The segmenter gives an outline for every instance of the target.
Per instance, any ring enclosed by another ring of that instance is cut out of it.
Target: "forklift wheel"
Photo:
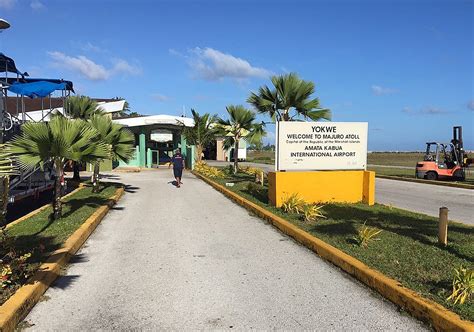
[[[459,169],[454,172],[453,176],[456,181],[464,181],[465,179],[465,175],[463,171]]]
[[[436,172],[430,171],[431,172],[427,172],[426,175],[426,179],[429,180],[437,180],[438,176]]]

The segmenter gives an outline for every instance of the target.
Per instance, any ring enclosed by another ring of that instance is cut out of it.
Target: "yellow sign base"
[[[349,203],[363,202],[369,205],[373,205],[375,201],[375,172],[360,170],[356,171],[318,171],[296,172],[272,172],[268,173],[269,190],[268,194],[270,203],[276,207],[280,207],[287,197],[295,192],[308,203],[340,202]]]

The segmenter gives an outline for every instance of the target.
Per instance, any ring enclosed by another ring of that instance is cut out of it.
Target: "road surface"
[[[396,307],[310,251],[294,242],[263,221],[255,217],[189,173],[184,174],[184,185],[179,189],[168,183],[172,178],[171,170],[159,170],[138,173],[118,174],[120,180],[129,185],[126,194],[117,207],[108,214],[75,258],[66,275],[60,278],[46,293],[47,300],[39,303],[26,319],[37,331],[52,330],[186,330],[230,329],[339,330],[422,330],[427,328],[416,320],[398,311]]]
[[[439,208],[444,206],[449,208],[449,219],[471,225],[474,225],[474,190],[427,184],[376,178],[376,202],[384,204],[392,204],[393,206],[437,217],[439,214]],[[259,167],[267,172],[274,170],[274,166],[265,164],[249,163],[243,162],[242,165],[246,165]],[[210,162],[208,164],[224,166],[229,163],[223,162]]]

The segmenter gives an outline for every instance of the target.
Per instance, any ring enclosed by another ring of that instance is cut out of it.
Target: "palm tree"
[[[103,110],[99,107],[96,101],[86,96],[80,95],[75,96],[71,96],[66,99],[66,107],[68,116],[74,119],[80,119],[87,120],[92,116],[96,114],[103,114]]]
[[[88,122],[79,119],[71,120],[59,115],[53,116],[49,123],[43,122],[36,123],[30,122],[23,125],[21,135],[15,137],[10,143],[11,151],[18,159],[22,168],[31,168],[39,164],[43,167],[45,163],[51,163],[55,172],[55,182],[53,204],[53,218],[57,219],[62,216],[61,189],[61,184],[64,173],[64,165],[68,160],[88,162],[92,162],[99,158],[103,158],[107,157],[107,145],[99,140],[97,131]]]
[[[15,168],[13,163],[12,156],[7,145],[3,144],[0,144],[0,226],[4,225],[6,220],[5,220],[7,209],[8,202],[9,184],[9,176],[15,174]]]
[[[191,109],[192,114],[194,122],[194,127],[184,127],[182,132],[186,139],[188,143],[195,146],[196,150],[197,161],[200,162],[202,158],[202,153],[205,147],[215,140],[215,131],[212,127],[215,123],[217,119],[216,115],[211,115],[208,113],[201,115],[193,109]]]
[[[99,115],[93,115],[90,119],[90,124],[97,130],[99,139],[107,145],[108,153],[107,159],[115,160],[121,160],[127,163],[133,156],[135,151],[134,144],[135,141],[134,136],[130,131],[126,129],[121,125],[113,122],[110,118]],[[96,160],[94,164],[94,170],[92,178],[93,186],[93,192],[98,192],[100,184],[99,182],[100,162],[102,160]]]
[[[331,113],[329,109],[321,109],[318,98],[311,99],[311,95],[315,92],[315,86],[313,82],[300,79],[296,73],[292,73],[284,75],[270,77],[274,87],[272,90],[267,85],[260,87],[258,93],[251,92],[250,96],[246,101],[254,106],[259,113],[267,114],[271,117],[273,121],[291,121],[296,119],[301,116],[305,119],[310,119],[316,121],[322,119],[331,120]],[[293,109],[295,114],[291,114]]]
[[[102,109],[98,105],[96,101],[86,96],[79,95],[77,96],[71,96],[67,98],[66,102],[67,112],[70,117],[74,119],[78,119],[87,120],[92,116],[96,114],[104,114]],[[72,162],[73,172],[73,181],[80,181],[80,163],[75,161]]]
[[[219,118],[216,127],[216,134],[225,137],[224,146],[227,149],[234,147],[234,174],[238,173],[238,155],[239,143],[241,139],[245,139],[250,144],[260,141],[262,137],[266,135],[263,123],[256,123],[254,122],[256,118],[255,114],[241,105],[230,105],[226,107],[229,117],[228,121]]]

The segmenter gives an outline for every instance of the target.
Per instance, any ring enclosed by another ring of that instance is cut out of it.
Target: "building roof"
[[[125,100],[121,100],[102,98],[91,98],[94,100],[103,108],[105,112],[109,113],[113,112],[122,111]],[[25,105],[25,112],[38,111],[41,113],[42,105],[41,98],[33,98],[35,99],[24,97],[23,101]],[[8,112],[11,114],[16,114],[18,100],[18,106],[21,114],[21,98],[10,96],[12,97],[7,97],[6,107]],[[51,106],[53,109],[58,108],[62,109],[63,105],[63,98],[53,97],[51,100]],[[43,98],[43,104],[44,110],[49,111],[50,98]]]
[[[49,99],[48,102],[44,104],[45,109],[41,110],[41,103],[38,111],[27,111],[25,120],[30,121],[48,121],[50,116]],[[112,113],[122,111],[126,100],[113,100],[109,102],[104,100],[111,100],[109,99],[103,99],[101,102],[95,99],[98,103],[99,107],[102,108],[105,113]],[[61,100],[60,104],[56,103],[57,107],[52,106],[53,110],[53,113],[59,113],[64,114]],[[16,110],[16,103],[13,108],[8,108],[8,112],[13,115],[17,115]],[[21,118],[22,114],[21,111],[17,114]],[[35,99],[29,99],[32,100],[37,100]],[[25,107],[26,110],[26,104]]]
[[[160,114],[162,115],[155,115],[138,117],[117,119],[113,121],[115,122],[129,127],[143,126],[159,124],[182,126],[190,127],[194,126],[194,122],[192,118],[168,115]]]

